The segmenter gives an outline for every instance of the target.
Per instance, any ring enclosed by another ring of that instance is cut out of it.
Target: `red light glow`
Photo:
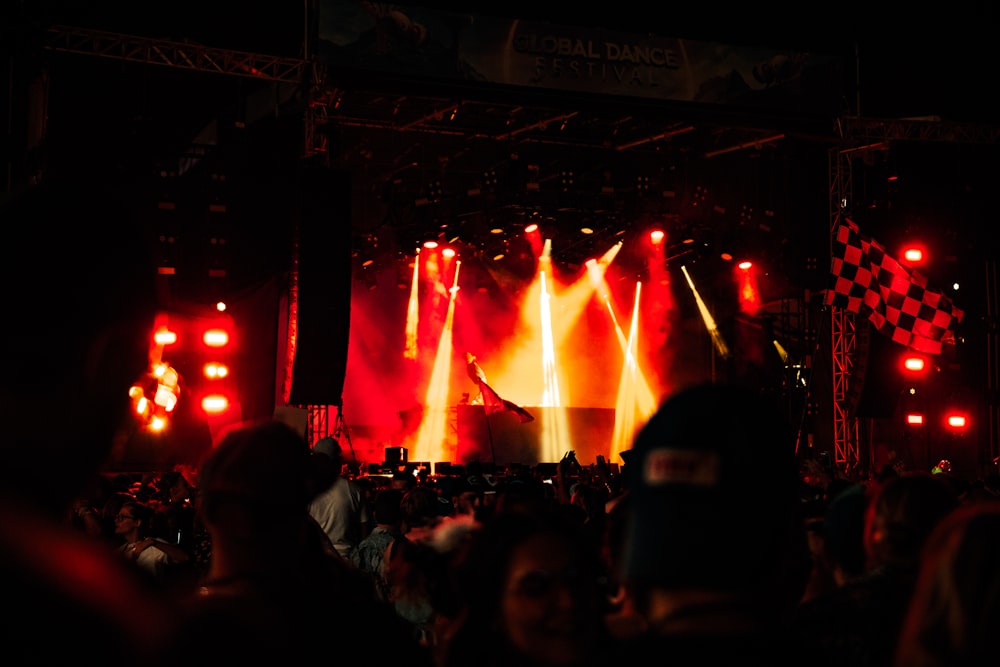
[[[209,329],[203,335],[203,341],[206,346],[213,347],[223,347],[228,344],[229,340],[228,332],[222,329]]]
[[[227,410],[229,406],[228,400],[225,396],[218,394],[204,396],[201,402],[202,409],[209,414],[218,414]]]
[[[963,430],[967,428],[967,419],[965,415],[954,413],[946,416],[946,423],[949,428],[955,430]]]
[[[748,262],[741,262],[738,266],[739,272],[736,277],[739,284],[739,300],[741,311],[747,314],[754,314],[759,310],[761,302],[760,294],[757,286],[755,272],[750,270],[753,265]]]
[[[177,336],[176,332],[166,329],[159,329],[154,334],[154,340],[157,345],[169,345],[177,343]]]
[[[206,378],[213,379],[219,379],[228,376],[228,368],[225,364],[209,363],[203,367],[203,373]]]

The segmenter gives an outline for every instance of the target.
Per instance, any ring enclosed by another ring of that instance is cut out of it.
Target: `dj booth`
[[[457,410],[457,442],[455,463],[464,464],[475,461],[495,463],[499,466],[522,464],[553,463],[561,459],[566,450],[574,450],[579,461],[585,465],[594,463],[597,455],[609,456],[615,428],[615,410],[611,408],[560,408],[523,406],[535,419],[522,423],[517,415],[506,411],[496,412],[487,416],[483,405],[458,405]],[[545,433],[557,433],[565,447],[545,457],[543,443]]]

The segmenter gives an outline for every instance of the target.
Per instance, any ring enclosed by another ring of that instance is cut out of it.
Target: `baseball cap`
[[[332,437],[324,437],[317,440],[312,449],[313,452],[323,454],[333,459],[341,459],[343,452],[338,440]]]
[[[759,580],[764,569],[773,568],[797,526],[804,532],[804,524],[799,517],[798,484],[792,432],[773,400],[746,386],[710,383],[685,387],[668,398],[635,436],[627,475],[633,496],[628,515],[621,575],[628,580],[654,583],[663,587],[726,590],[747,586],[750,580]]]

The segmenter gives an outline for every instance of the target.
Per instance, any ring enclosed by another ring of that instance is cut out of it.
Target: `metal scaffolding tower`
[[[831,245],[836,226],[842,217],[849,217],[853,203],[853,160],[873,151],[886,151],[892,142],[902,141],[921,142],[941,142],[963,144],[997,144],[1000,140],[1000,127],[946,122],[936,118],[906,120],[847,117],[838,121],[843,141],[828,153]],[[861,389],[863,374],[858,372],[859,337],[863,332],[853,314],[838,308],[830,308],[831,338],[832,402],[835,463],[843,469],[865,468],[871,464],[871,443],[863,441],[857,418],[852,413]],[[1000,415],[993,395],[997,386],[996,361],[991,354],[996,344],[995,324],[988,338],[989,351],[988,388],[990,392],[989,419],[991,454],[995,454],[995,430],[1000,422]]]

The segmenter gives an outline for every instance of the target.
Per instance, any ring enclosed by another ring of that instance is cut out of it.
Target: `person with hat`
[[[731,665],[790,664],[801,659],[793,640],[787,635],[788,619],[805,589],[810,562],[804,522],[799,502],[793,433],[773,400],[746,385],[713,383],[687,386],[668,398],[637,434],[628,471],[629,502],[626,507],[623,551],[619,563],[621,581],[642,621],[640,630],[622,639],[622,654],[647,662],[650,655],[669,656],[670,665]]]
[[[324,437],[317,440],[311,450],[322,472],[318,476],[318,492],[309,504],[309,512],[324,530],[338,553],[349,562],[358,545],[370,532],[372,526],[368,501],[364,489],[354,480],[342,474],[343,464],[343,452],[338,440],[332,437]]]

